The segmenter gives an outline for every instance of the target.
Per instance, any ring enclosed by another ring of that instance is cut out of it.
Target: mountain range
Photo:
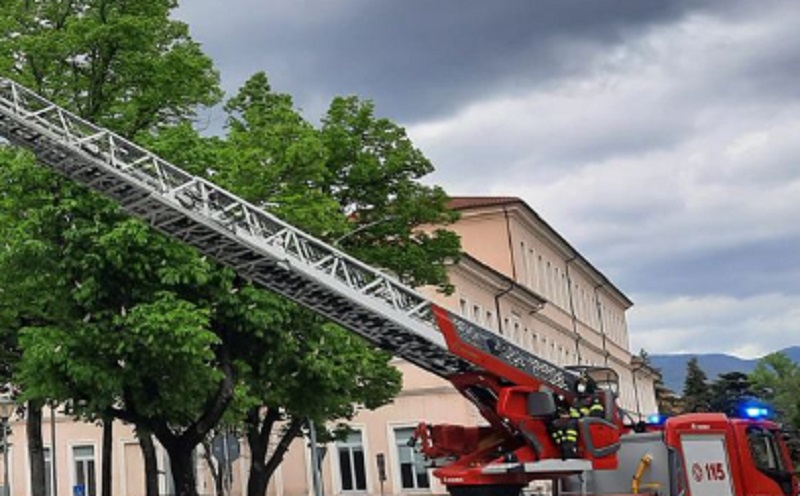
[[[693,357],[697,357],[700,368],[705,372],[709,380],[715,380],[719,374],[734,371],[749,373],[754,369],[758,359],[744,359],[725,354],[673,354],[657,355],[653,354],[649,356],[653,366],[661,371],[664,383],[673,391],[680,394],[683,388],[686,372],[686,364]],[[800,345],[779,350],[796,362],[800,363]]]

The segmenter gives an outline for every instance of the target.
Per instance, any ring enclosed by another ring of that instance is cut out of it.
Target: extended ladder
[[[173,237],[191,245],[255,283],[285,296],[337,322],[362,336],[372,343],[429,371],[446,378],[462,372],[480,370],[477,366],[449,351],[445,339],[434,321],[431,302],[411,288],[320,241],[206,180],[193,176],[124,138],[84,120],[10,80],[0,77],[0,134],[13,143],[31,150],[43,164],[117,201],[123,209]],[[492,353],[507,359],[508,364],[557,387],[566,387],[571,379],[568,373],[506,341],[493,333],[461,319],[454,319],[462,338],[481,349],[491,343]]]

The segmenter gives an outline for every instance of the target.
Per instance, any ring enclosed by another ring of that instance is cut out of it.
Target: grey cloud
[[[776,293],[800,297],[800,288],[797,283],[800,278],[800,258],[796,254],[800,253],[800,237],[783,237],[755,242],[748,242],[716,249],[693,253],[677,254],[668,258],[650,259],[643,253],[641,258],[632,257],[623,264],[613,264],[614,279],[622,288],[633,288],[637,291],[661,298],[676,294],[696,297],[711,294],[725,294],[737,298],[750,298],[761,294]]]
[[[722,295],[710,295],[702,297],[675,297],[658,299],[642,297],[642,304],[632,310],[629,316],[629,325],[638,331],[632,334],[633,349],[641,348],[663,352],[721,352],[750,357],[760,356],[768,352],[798,343],[797,330],[800,325],[800,313],[798,306],[799,298],[773,292],[749,298],[734,298]]]
[[[177,16],[188,21],[194,35],[217,60],[228,90],[232,90],[254,71],[266,69],[279,89],[293,94],[310,113],[320,113],[320,106],[336,94],[354,94],[375,99],[382,112],[407,123],[449,112],[466,101],[491,92],[528,90],[533,86],[589,70],[593,58],[650,26],[670,22],[698,8],[703,3],[626,0],[613,2],[583,1],[576,2],[512,0],[499,3],[477,1],[385,2],[354,0],[333,2],[307,1],[276,5],[252,0],[229,1],[193,0],[182,5]]]
[[[298,0],[290,2],[187,0],[179,13],[219,65],[227,91],[233,91],[253,72],[265,69],[277,90],[290,93],[311,119],[321,115],[333,95],[354,94],[376,100],[378,112],[407,124],[412,138],[438,166],[433,179],[455,194],[520,195],[637,303],[629,321],[635,349],[643,345],[651,351],[764,351],[779,347],[787,334],[800,328],[800,264],[800,231],[796,218],[796,198],[800,198],[800,169],[797,165],[800,98],[800,30],[796,29],[800,11],[792,4],[743,1],[601,1],[511,0],[503,2],[453,1]],[[762,340],[743,338],[756,332]]]

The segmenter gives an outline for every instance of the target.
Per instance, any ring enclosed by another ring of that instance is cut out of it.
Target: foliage
[[[278,420],[289,420],[284,440],[290,442],[306,418],[324,421],[351,417],[360,405],[372,409],[388,402],[400,388],[400,375],[388,363],[389,357],[365,344],[361,339],[280,298],[257,289],[188,248],[123,215],[113,203],[36,166],[30,155],[8,147],[0,147],[0,234],[5,242],[0,251],[0,338],[4,344],[0,372],[22,383],[26,399],[70,401],[79,415],[91,419],[112,416],[135,424],[141,435],[155,434],[170,453],[179,493],[192,495],[191,451],[226,413],[228,422],[248,426],[255,435],[269,434]],[[311,232],[416,285],[433,285],[449,291],[444,263],[459,257],[459,239],[450,232],[425,228],[454,221],[442,190],[418,182],[433,168],[397,124],[373,116],[373,105],[353,97],[334,100],[320,130],[310,125],[295,111],[290,96],[273,93],[264,74],[256,74],[225,107],[230,116],[226,138],[203,138],[189,124],[197,106],[215,103],[221,95],[211,62],[188,36],[186,26],[168,17],[174,0],[106,0],[42,1],[4,0],[0,23],[0,71],[87,118],[134,139],[194,173],[205,176]],[[274,452],[268,468],[272,471],[283,455]]]
[[[800,366],[783,353],[777,352],[762,357],[757,363],[755,368],[749,376],[754,390],[762,397],[773,405],[778,418],[785,423],[795,429],[800,429]]]
[[[707,411],[709,406],[710,392],[708,381],[705,373],[699,365],[697,357],[692,357],[687,363],[687,372],[683,390],[684,408],[686,412],[703,411]]]
[[[102,251],[110,245],[122,248],[126,235],[142,240],[142,228],[132,228],[112,203],[32,165],[30,158],[10,157],[5,151],[0,166],[4,175],[4,215],[0,220],[5,244],[0,255],[0,288],[5,296],[2,328],[28,346],[20,365],[12,364],[25,387],[25,396],[80,400],[87,395],[77,384],[86,385],[98,395],[81,402],[83,412],[91,418],[106,413],[100,407],[116,404],[123,405],[122,415],[130,418],[137,406],[122,399],[147,397],[130,392],[143,384],[127,384],[128,376],[117,373],[130,362],[113,355],[131,351],[123,346],[131,331],[150,334],[168,325],[148,319],[142,314],[174,304],[169,310],[187,318],[180,323],[194,322],[186,314],[207,312],[201,305],[168,296],[148,283],[162,280],[147,273],[163,260],[155,259],[144,265],[140,259],[122,271],[128,254],[135,258],[135,252]],[[173,0],[103,0],[44,1],[4,0],[0,23],[0,71],[83,116],[131,138],[191,117],[197,105],[215,103],[221,95],[211,61],[189,37],[187,27],[168,16],[176,4]],[[175,424],[180,426],[199,401],[189,401]],[[161,385],[163,370],[150,381]],[[102,270],[110,270],[116,277],[103,278]],[[139,349],[154,351],[152,341]],[[139,405],[145,413],[153,413],[148,405]],[[115,334],[122,334],[122,340],[107,339]],[[50,370],[54,374],[45,378],[42,372]],[[153,366],[140,371],[153,372]]]
[[[446,279],[446,263],[458,259],[461,243],[456,235],[442,228],[419,229],[424,226],[443,226],[455,221],[458,214],[446,208],[447,196],[441,188],[422,185],[419,180],[434,170],[432,164],[411,142],[404,129],[387,119],[374,117],[374,104],[354,97],[334,98],[323,121],[321,136],[329,153],[327,190],[353,222],[350,234],[341,244],[358,258],[375,266],[388,268],[402,280],[414,286],[432,285],[447,293],[453,289]]]
[[[459,242],[451,233],[425,234],[418,229],[423,224],[435,221],[447,222],[453,218],[444,207],[444,196],[439,190],[418,184],[420,153],[411,146],[401,128],[372,116],[371,106],[350,98],[348,110],[363,108],[359,130],[343,126],[350,114],[340,111],[337,122],[330,118],[319,132],[300,117],[289,96],[273,92],[263,72],[252,76],[226,106],[229,117],[227,134],[213,179],[241,194],[251,202],[265,206],[291,223],[323,239],[339,243],[348,250],[414,282],[446,286],[446,274],[434,268],[458,256]],[[291,306],[289,320],[272,332],[281,339],[265,349],[263,339],[244,343],[241,368],[248,373],[248,393],[240,404],[252,455],[248,494],[261,495],[293,437],[299,434],[306,418],[313,418],[321,428],[330,420],[352,418],[358,404],[372,409],[388,402],[400,389],[399,373],[387,365],[389,356],[374,351],[360,339],[299,307]],[[369,164],[378,180],[365,184],[361,169],[342,161],[348,156]],[[287,420],[279,443],[267,459],[267,443],[279,419]],[[392,131],[372,138],[368,145],[350,136],[367,136],[376,125]],[[352,201],[359,196],[375,199],[370,203]],[[416,278],[413,271],[426,274]],[[389,162],[395,170],[387,171]]]
[[[710,385],[709,407],[711,411],[720,412],[730,415],[737,415],[741,402],[747,399],[755,396],[752,389],[752,385],[747,375],[743,373],[734,371],[726,373],[719,374],[718,378]]]
[[[211,105],[219,99],[218,78],[211,61],[190,38],[186,25],[170,17],[170,11],[177,6],[176,0],[46,0],[33,2],[26,0],[4,0],[0,28],[0,73],[8,75],[53,101],[66,105],[85,117],[130,138],[144,131],[191,117],[197,104]]]

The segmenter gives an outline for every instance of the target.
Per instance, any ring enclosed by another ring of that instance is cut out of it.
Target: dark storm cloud
[[[292,93],[303,108],[318,114],[334,94],[353,94],[374,99],[382,112],[406,123],[449,112],[466,102],[486,93],[522,91],[590,70],[594,57],[651,26],[672,22],[703,5],[699,2],[653,2],[637,0],[564,2],[517,0],[500,2],[470,1],[402,2],[354,0],[334,2],[300,1],[277,6],[254,0],[227,1],[196,0],[184,2],[177,16],[190,24],[193,35],[216,60],[229,91],[234,90],[250,73],[265,69],[279,89]]]

